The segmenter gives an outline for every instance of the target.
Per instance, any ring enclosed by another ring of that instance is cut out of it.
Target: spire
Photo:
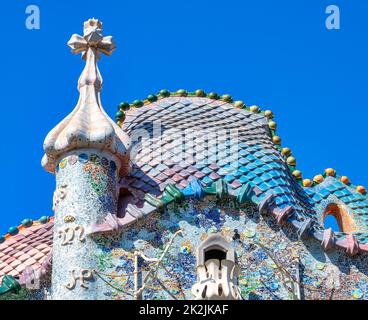
[[[131,143],[129,136],[107,115],[102,106],[100,96],[103,81],[96,62],[100,59],[100,54],[111,55],[116,46],[111,36],[102,36],[102,22],[94,18],[84,22],[84,36],[73,34],[68,44],[74,54],[82,53],[82,59],[87,62],[78,82],[78,89],[80,93],[79,100],[74,110],[52,130],[48,134],[44,142],[44,148],[45,154],[42,160],[43,167],[49,172],[54,173],[57,162],[64,154],[72,150],[86,148],[107,151],[117,156],[121,162],[121,166],[120,174],[124,174],[128,171],[129,155],[129,150]]]

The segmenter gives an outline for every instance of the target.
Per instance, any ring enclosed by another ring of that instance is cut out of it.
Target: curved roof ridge
[[[277,124],[274,120],[274,114],[270,109],[262,110],[258,105],[253,105],[249,107],[241,100],[234,100],[230,94],[226,94],[220,95],[215,92],[206,93],[203,89],[198,89],[192,92],[182,89],[172,92],[166,89],[162,89],[156,94],[149,94],[145,100],[135,100],[131,103],[123,102],[118,105],[118,111],[115,116],[116,123],[121,127],[125,119],[125,112],[132,108],[138,108],[149,105],[161,99],[172,97],[189,97],[208,98],[214,100],[219,100],[232,105],[236,108],[247,110],[254,113],[263,115],[268,121],[269,128],[271,133],[272,139],[277,148],[285,159],[292,174],[302,187],[311,187],[323,182],[325,177],[330,176],[334,176],[339,179],[342,183],[355,188],[357,192],[368,197],[367,190],[364,186],[352,184],[347,176],[343,176],[337,175],[335,170],[331,168],[327,168],[323,174],[318,174],[312,179],[303,179],[302,171],[298,169],[296,160],[290,148],[281,146],[281,138],[276,134],[277,128]]]
[[[0,235],[0,244],[2,244],[13,236],[16,236],[21,231],[31,227],[35,227],[40,225],[44,225],[54,220],[54,216],[42,216],[37,220],[33,220],[29,218],[27,218],[23,219],[21,223],[17,226],[12,226],[9,228],[7,233],[3,235]]]
[[[366,197],[368,199],[367,191],[365,187],[361,185],[357,185],[352,183],[348,177],[348,176],[338,174],[336,170],[332,168],[326,168],[323,173],[318,174],[313,177],[313,179],[304,179],[303,182],[303,187],[308,188],[316,186],[324,182],[327,177],[333,177],[340,181],[342,183],[359,193]]]
[[[51,251],[53,234],[53,227],[54,217],[43,216],[38,220],[34,221],[31,219],[24,219],[20,225],[9,228],[8,233],[4,236],[0,236],[0,283],[3,276],[7,275],[19,278],[27,268],[37,269],[42,266],[45,260]]]

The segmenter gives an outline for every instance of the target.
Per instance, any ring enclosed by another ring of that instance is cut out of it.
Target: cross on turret
[[[73,111],[58,124],[47,136],[44,143],[45,155],[41,163],[47,171],[56,174],[56,187],[54,199],[54,208],[55,214],[54,225],[52,286],[51,284],[52,299],[74,300],[79,299],[105,299],[106,283],[93,277],[93,270],[98,269],[98,260],[95,253],[99,251],[98,244],[92,237],[76,236],[77,229],[81,232],[103,220],[109,215],[116,216],[118,208],[118,179],[128,173],[130,169],[130,161],[129,157],[131,144],[130,138],[107,114],[103,108],[100,95],[102,80],[97,64],[101,54],[110,55],[115,48],[115,44],[111,36],[103,37],[102,32],[102,23],[96,19],[90,19],[84,23],[84,36],[74,34],[68,42],[69,46],[75,54],[81,53],[86,63],[78,82],[78,87],[80,94],[77,104]]]
[[[84,35],[82,36],[75,34],[74,33],[68,42],[68,46],[71,48],[73,53],[76,54],[82,53],[82,58],[86,61],[86,54],[89,48],[95,48],[96,58],[99,59],[99,53],[101,52],[108,56],[112,54],[116,46],[112,36],[108,36],[104,37],[102,33],[103,29],[102,26],[102,22],[94,18],[84,22]]]

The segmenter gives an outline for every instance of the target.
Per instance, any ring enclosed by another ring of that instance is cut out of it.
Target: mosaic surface
[[[79,299],[101,299],[100,293],[104,290],[104,283],[95,281],[91,270],[96,269],[96,260],[91,256],[91,252],[98,252],[93,238],[86,236],[86,228],[90,225],[98,222],[109,213],[117,211],[117,172],[116,159],[103,153],[80,150],[79,152],[70,154],[60,161],[56,175],[57,181],[56,190],[54,196],[54,206],[55,210],[52,271],[52,296],[56,296],[60,299],[73,299],[77,291]]]
[[[222,204],[208,197],[201,201],[188,201],[181,205],[171,205],[164,214],[156,213],[113,238],[103,237],[98,241],[101,276],[116,288],[104,293],[108,299],[132,299],[134,288],[134,250],[141,250],[147,256],[153,258],[159,257],[166,245],[178,229],[183,230],[183,235],[176,237],[163,262],[163,267],[159,268],[157,278],[150,282],[143,294],[143,299],[194,299],[190,289],[197,280],[196,267],[196,247],[212,233],[221,233],[234,247],[241,270],[239,285],[244,299],[296,299],[298,290],[302,299],[367,299],[366,292],[368,282],[366,265],[368,261],[366,256],[351,258],[339,250],[325,253],[318,242],[312,239],[302,242],[297,237],[293,229],[288,227],[280,228],[275,222],[274,217],[260,216],[256,207],[248,202],[240,208],[229,200]],[[140,266],[144,270],[150,266],[147,262]],[[285,276],[281,269],[285,269],[290,276]],[[294,282],[294,290],[288,281]]]

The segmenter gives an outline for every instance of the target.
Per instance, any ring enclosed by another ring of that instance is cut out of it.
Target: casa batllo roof
[[[296,169],[296,161],[289,148],[281,148],[281,140],[275,133],[277,124],[271,111],[262,111],[256,106],[248,107],[241,101],[233,101],[230,95],[219,96],[214,93],[206,94],[201,89],[191,94],[182,89],[174,94],[162,89],[158,95],[151,95],[144,101],[136,101],[132,104],[122,103],[116,116],[117,124],[132,138],[133,146],[132,168],[128,176],[121,178],[120,187],[124,190],[128,190],[134,197],[129,199],[117,216],[109,216],[103,224],[91,227],[90,233],[122,228],[172,202],[187,197],[200,198],[208,194],[234,197],[240,202],[252,200],[263,214],[273,214],[280,224],[289,223],[293,224],[300,237],[312,236],[319,240],[325,249],[337,246],[352,256],[360,251],[368,252],[368,200],[365,187],[352,185],[346,176],[340,176],[331,168],[311,179],[303,179],[300,171]],[[43,217],[38,221],[24,220],[20,226],[10,228],[8,234],[0,238],[0,277],[7,274],[19,279],[26,268],[39,269],[47,259],[51,250],[53,218]],[[356,229],[350,234],[323,229],[321,209],[331,202],[343,204],[352,210]],[[218,139],[218,132],[232,132],[233,128],[237,133],[238,148],[235,157],[231,151],[231,138]],[[180,135],[188,130],[194,132],[192,143],[197,147],[182,151]],[[159,139],[153,135],[154,125],[156,121],[160,122],[161,130]],[[150,134],[142,139],[136,139],[142,132]],[[126,202],[126,193],[122,192],[120,201]]]

